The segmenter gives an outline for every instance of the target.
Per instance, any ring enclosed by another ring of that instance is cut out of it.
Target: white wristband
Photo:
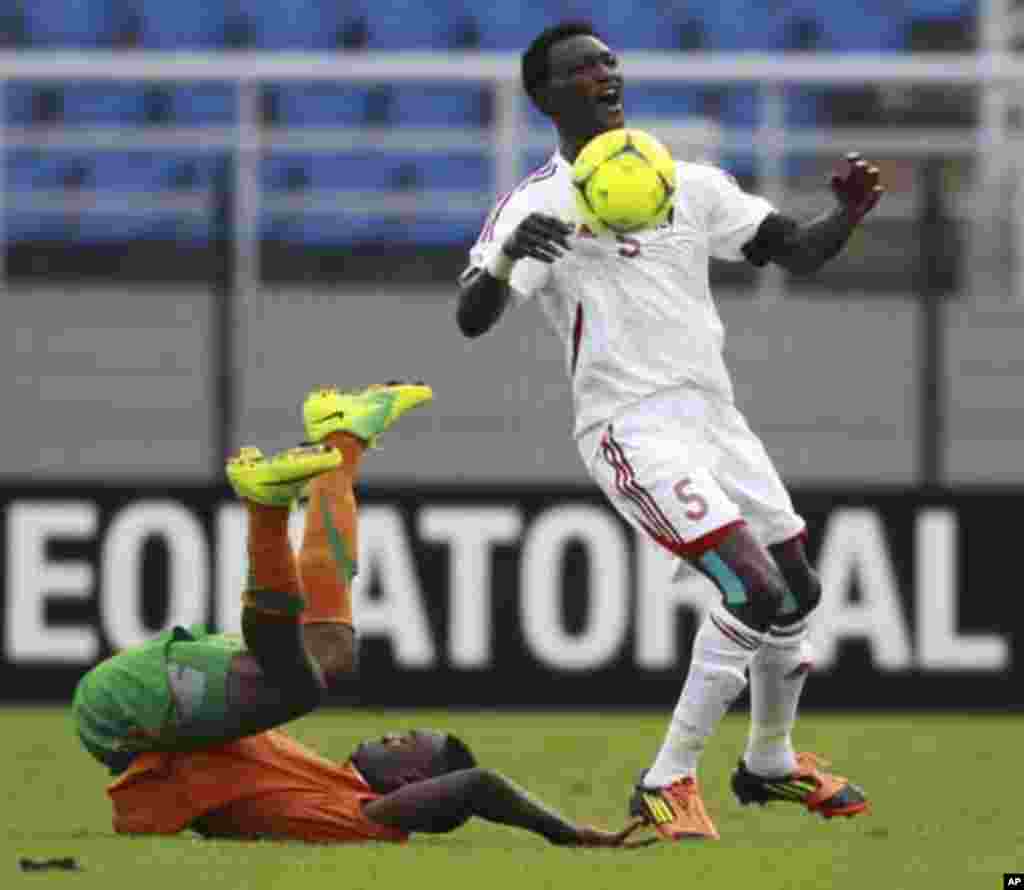
[[[489,275],[494,278],[501,281],[508,281],[514,265],[516,261],[509,257],[503,249],[496,252],[494,256],[486,263],[485,268]]]

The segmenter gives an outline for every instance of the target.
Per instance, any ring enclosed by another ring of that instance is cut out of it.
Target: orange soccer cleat
[[[771,801],[785,801],[802,804],[812,813],[820,813],[825,819],[840,815],[851,817],[868,809],[869,804],[863,790],[844,777],[826,772],[823,768],[830,764],[814,753],[805,752],[797,754],[798,769],[791,774],[780,778],[763,778],[749,771],[741,760],[732,777],[732,790],[742,805],[757,803],[763,805]]]
[[[630,815],[635,818],[641,818],[650,825],[666,840],[719,840],[720,836],[704,805],[696,780],[691,777],[680,778],[665,786],[652,788],[643,786],[643,773],[630,800]]]

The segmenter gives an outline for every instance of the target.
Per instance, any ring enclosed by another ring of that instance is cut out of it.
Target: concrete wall
[[[309,386],[324,383],[353,386],[396,377],[421,377],[436,386],[437,403],[404,419],[365,464],[367,480],[435,482],[530,480],[586,481],[570,436],[569,394],[560,349],[535,306],[514,311],[491,333],[478,341],[463,341],[454,324],[451,292],[364,288],[354,291],[288,289],[247,296],[239,311],[240,402],[239,441],[272,449],[301,439],[299,404]],[[37,477],[132,476],[207,477],[214,465],[215,427],[208,398],[211,388],[210,298],[206,293],[146,288],[113,292],[90,288],[16,290],[6,294],[7,322],[2,331],[5,373],[0,378],[5,414],[0,474]],[[912,483],[917,477],[918,353],[915,303],[897,298],[791,299],[769,306],[727,293],[719,299],[728,330],[728,354],[742,407],[790,483]],[[950,481],[1020,481],[1024,476],[1015,457],[1024,443],[1021,340],[1024,310],[982,310],[957,306],[949,314]]]

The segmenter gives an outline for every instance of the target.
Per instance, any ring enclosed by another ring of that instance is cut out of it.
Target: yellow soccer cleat
[[[364,441],[371,447],[375,446],[378,436],[409,410],[432,400],[434,391],[422,382],[411,383],[393,381],[385,384],[375,384],[361,390],[344,391],[333,387],[318,388],[309,393],[303,404],[303,415],[306,437],[309,442],[318,443],[332,432],[346,432]]]
[[[312,445],[293,448],[266,458],[258,448],[246,447],[226,463],[226,473],[231,486],[240,498],[269,506],[289,507],[309,480],[341,465],[343,459],[339,450],[319,445]]]

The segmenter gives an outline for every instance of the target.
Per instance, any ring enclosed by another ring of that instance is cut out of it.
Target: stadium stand
[[[530,0],[502,5],[473,0],[362,0],[338,5],[312,0],[173,0],[9,0],[0,14],[0,45],[45,48],[113,47],[160,50],[256,49],[289,51],[520,50],[544,26],[565,17],[588,18],[620,48],[668,51],[896,51],[912,46],[940,44],[959,49],[969,45],[978,0],[870,0],[838,6],[800,0],[769,4],[748,0],[661,0],[657,3],[629,4],[607,0]],[[292,83],[263,85],[261,111],[263,126],[288,129],[349,127],[482,128],[492,123],[494,111],[489,90],[455,83],[385,84]],[[236,122],[236,93],[230,84],[15,83],[6,86],[6,123],[15,126],[230,126]],[[314,195],[320,190],[369,189],[428,194],[432,188],[491,194],[494,178],[485,159],[443,155],[311,154],[267,157],[261,174],[269,195]],[[215,158],[208,154],[178,151],[131,155],[95,149],[75,153],[10,151],[6,162],[12,190],[209,191]],[[264,223],[266,237],[295,243],[344,244],[379,238],[427,243],[459,242],[471,236],[477,218],[453,225],[439,215],[311,213],[268,209]],[[641,118],[710,116],[733,128],[753,128],[760,124],[757,92],[748,88],[634,82],[626,95],[631,113]],[[68,213],[62,230],[79,239],[208,237],[210,225],[183,211],[154,210],[148,214]],[[786,90],[786,119],[791,126],[812,126],[819,121],[848,122],[882,103],[869,86],[847,100],[810,89]],[[60,214],[41,209],[38,220],[17,201],[7,235],[15,242],[61,231]],[[754,158],[745,154],[721,159],[737,175],[751,175]],[[545,118],[531,108],[527,113],[531,126],[542,126]]]

